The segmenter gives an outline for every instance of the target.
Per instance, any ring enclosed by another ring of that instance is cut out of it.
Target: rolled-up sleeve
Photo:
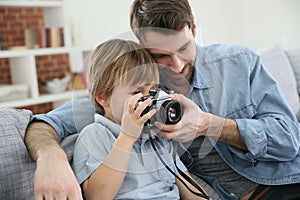
[[[57,133],[60,141],[69,135],[77,133],[81,131],[85,126],[94,122],[95,109],[89,98],[83,98],[85,99],[80,99],[68,102],[61,106],[45,114],[34,115],[31,119],[31,121],[43,121],[47,123],[53,127]]]
[[[257,57],[254,64],[251,73],[250,92],[251,90],[251,106],[253,109],[253,115],[251,119],[247,118],[234,119],[237,123],[240,134],[248,149],[254,159],[274,160],[285,161],[294,159],[299,150],[299,140],[300,142],[299,126],[297,119],[291,108],[289,106],[287,101],[280,90],[278,85],[262,65],[259,57]]]

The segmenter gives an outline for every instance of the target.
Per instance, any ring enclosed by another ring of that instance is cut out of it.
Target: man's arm
[[[243,141],[239,132],[237,124],[235,120],[230,119],[217,116],[209,113],[206,113],[201,115],[206,115],[209,120],[209,124],[206,132],[203,133],[199,133],[199,135],[205,134],[203,135],[209,136],[224,142],[230,145],[234,146],[243,150],[246,151],[248,150],[247,147]]]
[[[198,106],[194,104],[192,100],[188,99],[182,95],[177,95],[172,98],[184,104],[184,114],[181,121],[174,125],[167,125],[156,122],[155,124],[158,128],[161,135],[167,139],[174,139],[180,142],[185,142],[190,141],[199,136],[209,136],[245,151],[251,152],[256,158],[260,157],[264,159],[286,161],[294,158],[295,154],[297,154],[299,149],[299,126],[295,116],[290,111],[286,106],[284,101],[277,101],[279,106],[274,109],[273,113],[265,114],[256,114],[256,118],[244,118],[230,119],[221,117],[208,113],[202,111]],[[264,111],[262,113],[268,113],[267,107],[259,106]],[[280,151],[284,148],[288,153]],[[282,142],[283,138],[286,142]]]
[[[58,137],[54,129],[49,125],[45,123],[41,122],[33,122],[28,126],[25,137],[25,142],[27,145],[28,150],[31,155],[33,159],[37,161],[37,168],[35,174],[35,181],[34,187],[35,195],[35,199],[82,199],[81,190],[76,178],[68,161],[67,156],[63,149],[59,146]]]
[[[67,155],[61,147],[59,142],[69,135],[77,133],[85,126],[93,122],[95,110],[92,104],[88,98],[69,102],[58,108],[48,113],[34,116],[34,121],[27,127],[25,138],[25,143],[33,159],[37,161],[37,168],[35,174],[35,198],[38,199],[82,199],[80,188],[70,165],[67,158]]]
[[[55,130],[51,126],[46,123],[42,122],[32,122],[28,127],[26,131],[25,139],[25,143],[30,154],[33,159],[37,160],[39,156],[40,155],[49,151],[47,150],[50,149],[54,147],[61,150],[64,154],[65,154],[59,143],[57,134]]]

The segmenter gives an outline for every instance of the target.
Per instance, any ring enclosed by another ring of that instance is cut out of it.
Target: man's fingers
[[[178,128],[178,124],[180,123],[174,124],[166,124],[159,122],[155,122],[154,124],[159,131],[166,132],[173,132],[177,130]]]

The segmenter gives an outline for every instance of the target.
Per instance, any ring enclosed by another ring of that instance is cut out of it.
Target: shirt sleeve
[[[102,163],[105,160],[111,149],[115,139],[113,135],[108,132],[106,128],[96,123],[93,123],[84,128],[80,134],[77,140],[74,148],[73,161],[73,169],[77,178],[77,179],[80,184],[84,182]]]
[[[240,134],[247,147],[249,152],[244,155],[252,160],[260,159],[265,160],[287,161],[294,159],[299,150],[299,140],[300,136],[299,131],[299,125],[295,116],[286,99],[285,99],[276,82],[264,67],[259,56],[253,57],[253,53],[249,55],[249,64],[254,68],[252,68],[250,77],[251,105],[244,108],[244,113],[249,113],[250,118],[240,118],[234,117],[237,123]]]
[[[89,98],[80,99],[68,102],[65,104],[45,114],[34,115],[31,119],[31,122],[38,121],[43,121],[47,123],[53,127],[57,133],[60,141],[69,135],[74,134],[79,132],[86,126],[94,121],[95,108]]]

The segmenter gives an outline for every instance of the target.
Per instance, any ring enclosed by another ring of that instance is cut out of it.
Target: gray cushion
[[[25,199],[27,200],[34,199],[34,174],[36,167],[36,163],[31,158],[24,143],[24,139],[25,131],[30,120],[31,112],[27,110],[20,110],[9,108],[0,108],[0,199],[10,200],[21,199]],[[73,134],[75,135],[69,136],[62,141],[62,146],[65,150],[68,156],[70,162],[72,159],[74,144],[78,134]]]
[[[28,153],[25,145],[23,141],[25,131],[27,126],[30,119],[31,112],[27,110],[20,110],[4,108],[0,108],[0,199],[33,199],[33,182],[35,167],[35,163],[31,158]]]
[[[277,82],[278,83],[280,88],[292,109],[296,116],[299,112],[300,108],[299,97],[297,93],[297,88],[296,81],[293,70],[288,58],[285,53],[283,49],[282,49],[277,45],[273,45],[273,46],[267,49],[262,50],[260,53],[262,60],[262,62],[267,69]]]
[[[296,79],[298,95],[300,95],[300,49],[296,50],[294,50],[286,51],[286,53],[288,57],[294,72],[295,78]]]

